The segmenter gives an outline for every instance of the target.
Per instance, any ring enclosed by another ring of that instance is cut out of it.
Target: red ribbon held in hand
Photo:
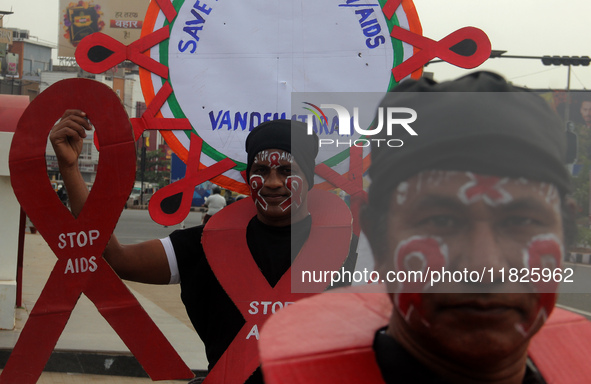
[[[119,99],[113,91],[104,84],[89,79],[70,79],[61,81],[48,88],[31,103],[21,118],[14,136],[10,153],[10,168],[12,185],[19,202],[58,258],[53,270],[24,328],[0,377],[0,383],[35,383],[43,370],[81,294],[85,294],[114,329],[153,380],[192,378],[192,373],[124,284],[103,258],[102,254],[111,236],[133,184],[135,175],[135,147],[130,124]],[[61,202],[52,188],[47,175],[45,152],[49,132],[66,109],[79,109],[85,112],[95,127],[102,149],[95,183],[79,216],[75,218]]]

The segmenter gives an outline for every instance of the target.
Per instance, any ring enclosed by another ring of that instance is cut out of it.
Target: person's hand
[[[86,131],[90,131],[92,128],[86,117],[86,113],[79,110],[66,110],[59,122],[52,128],[49,137],[57,157],[60,168],[77,166],[79,156],[82,150],[83,144],[83,140],[87,135]]]

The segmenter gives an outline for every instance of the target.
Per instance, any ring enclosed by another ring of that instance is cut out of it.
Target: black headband
[[[386,95],[381,104],[385,115],[387,107],[402,107],[413,108],[417,113],[417,120],[410,124],[418,135],[412,136],[402,129],[397,130],[396,138],[403,140],[404,146],[397,148],[373,144],[371,154],[372,162],[369,172],[372,182],[369,193],[370,206],[383,209],[390,192],[401,182],[423,171],[430,170],[453,170],[516,178],[520,177],[554,184],[563,195],[570,190],[570,176],[564,164],[566,143],[563,124],[556,114],[542,98],[523,89],[510,85],[500,76],[486,72],[477,72],[453,81],[439,84],[427,79],[405,81],[395,88],[393,92]],[[384,129],[375,138],[390,139]]]

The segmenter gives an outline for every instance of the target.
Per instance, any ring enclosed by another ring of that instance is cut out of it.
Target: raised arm
[[[69,197],[72,214],[77,217],[85,203],[89,193],[78,166],[78,158],[81,152],[84,139],[92,128],[85,113],[79,110],[67,110],[59,122],[51,129],[50,140],[55,151],[60,171]],[[169,283],[171,275],[166,253],[160,241],[156,239],[133,245],[121,245],[113,234],[107,246],[103,255],[106,260],[121,278],[144,283],[161,284]]]

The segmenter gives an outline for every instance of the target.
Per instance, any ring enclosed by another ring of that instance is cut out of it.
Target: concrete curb
[[[148,378],[149,377],[134,356],[130,354],[111,354],[91,352],[75,351],[54,351],[48,361],[44,369],[45,372],[76,373],[82,374]],[[0,369],[3,369],[12,351],[3,349],[0,352]],[[207,370],[192,370],[197,377],[205,377],[207,374]]]
[[[591,265],[591,254],[585,253],[568,252],[565,258],[565,261],[575,263]]]

